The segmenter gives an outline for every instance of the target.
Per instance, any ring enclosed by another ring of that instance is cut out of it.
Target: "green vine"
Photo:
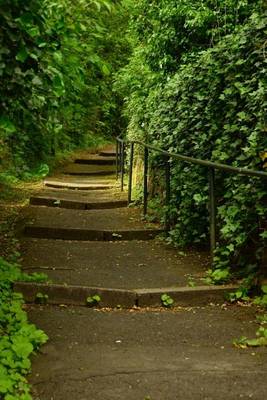
[[[124,112],[128,119],[128,138],[140,138],[169,151],[249,169],[262,170],[266,169],[266,72],[266,33],[267,23],[266,4],[262,1],[242,1],[222,0],[215,2],[207,0],[201,2],[193,1],[155,1],[143,0],[138,2],[133,9],[130,34],[134,49],[128,65],[122,69],[116,83],[117,90],[127,94]],[[265,183],[259,179],[225,173],[217,171],[215,185],[216,189],[218,242],[211,279],[217,283],[233,277],[239,278],[257,272],[261,275],[263,266],[263,254],[266,244],[267,191]],[[171,180],[172,195],[170,211],[172,222],[170,238],[177,245],[207,244],[209,235],[208,204],[208,183],[207,170],[203,167],[173,161],[171,165]],[[159,156],[152,154],[151,168],[156,176],[161,161]],[[151,191],[157,193],[154,186]],[[157,188],[161,190],[162,182]]]

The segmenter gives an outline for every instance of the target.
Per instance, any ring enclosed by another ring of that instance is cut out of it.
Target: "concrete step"
[[[118,241],[141,240],[151,240],[158,236],[159,234],[163,233],[163,230],[143,229],[139,230],[115,229],[110,230],[106,229],[93,229],[67,228],[61,228],[45,226],[33,225],[26,225],[24,229],[24,234],[26,237],[39,238],[45,238],[59,240],[96,241]]]
[[[188,250],[184,253],[179,254],[177,250],[160,241],[137,241],[103,242],[68,241],[40,239],[24,239],[21,245],[21,251],[23,255],[22,265],[25,272],[45,272],[54,283],[60,284],[64,283],[68,284],[127,289],[134,289],[157,288],[160,283],[163,287],[186,286],[193,283],[195,285],[202,285],[206,270],[210,267],[210,255],[205,251]]]
[[[140,219],[140,214],[138,210],[134,209],[119,208],[117,209],[85,211],[66,209],[62,209],[46,207],[30,206],[24,212],[24,216],[29,222],[25,225],[24,234],[29,237],[45,238],[49,238],[67,240],[99,240],[103,241],[134,240],[151,240],[164,231],[154,224],[144,224]]]
[[[114,187],[114,183],[110,182],[97,182],[91,181],[93,182],[88,181],[83,183],[77,182],[73,182],[65,180],[66,181],[62,181],[54,179],[46,179],[44,182],[44,186],[48,187],[49,188],[61,189],[80,190],[84,191],[97,190],[113,189]]]
[[[24,282],[16,282],[14,285],[14,291],[23,294],[24,300],[28,303],[35,303],[37,294],[40,293],[47,296],[47,304],[60,305],[60,304],[69,305],[86,306],[86,302],[87,298],[96,295],[100,297],[99,307],[105,307],[116,308],[118,305],[123,308],[144,307],[161,307],[162,303],[161,296],[167,293],[174,301],[174,306],[183,307],[204,306],[214,302],[217,304],[221,304],[225,302],[225,294],[237,290],[238,286],[206,286],[194,288],[188,287],[165,287],[150,289],[142,289],[132,290],[114,289],[99,287],[91,287],[87,286],[46,283]]]
[[[36,205],[52,207],[87,210],[92,209],[119,208],[127,206],[127,195],[123,192],[112,190],[80,191],[70,190],[43,189],[38,193],[30,198],[30,205]]]
[[[81,200],[83,201],[77,200],[72,200],[64,198],[59,199],[58,197],[44,196],[32,196],[30,199],[30,204],[35,205],[51,207],[57,208],[74,209],[86,210],[109,209],[127,207],[128,203],[127,200],[114,200],[102,199],[102,201],[91,201]]]
[[[110,189],[114,188],[117,184],[115,177],[115,175],[97,175],[99,176],[92,175],[84,176],[78,175],[80,176],[75,176],[63,174],[59,174],[49,178],[49,177],[44,180],[44,184],[46,187],[62,189],[66,189],[89,190],[101,190]]]
[[[112,149],[110,150],[103,150],[99,152],[99,156],[106,157],[114,157],[112,158],[116,157],[116,151]]]
[[[53,188],[45,188],[34,194],[37,196],[52,198],[55,198],[61,200],[70,200],[84,202],[95,202],[110,201],[127,200],[127,193],[119,191],[115,188],[107,190],[87,191],[79,190],[79,191],[59,189]]]
[[[88,176],[93,175],[98,175],[107,176],[114,175],[116,171],[113,165],[103,165],[99,166],[95,165],[89,165],[77,164],[73,163],[65,168],[63,172],[66,175]]]
[[[79,176],[103,176],[114,175],[115,171],[96,170],[94,171],[85,170],[81,170],[75,171],[75,170],[73,167],[72,169],[68,169],[64,171],[65,176],[66,175]]]
[[[116,157],[110,157],[112,156],[106,157],[101,156],[93,155],[95,156],[90,156],[82,158],[78,158],[73,161],[77,164],[88,165],[115,165],[116,163]]]
[[[247,399],[263,400],[266,396],[267,385],[266,380],[266,351],[263,347],[244,350],[235,348],[232,344],[233,339],[245,335],[253,338],[258,327],[255,321],[255,308],[233,306],[227,307],[212,306],[205,308],[187,308],[174,311],[154,310],[116,310],[102,311],[80,307],[49,307],[36,306],[28,307],[30,320],[47,333],[50,339],[33,361],[33,372],[30,379],[36,399],[49,400],[81,400],[85,399],[100,400],[142,400],[146,399],[157,400],[226,400]]]

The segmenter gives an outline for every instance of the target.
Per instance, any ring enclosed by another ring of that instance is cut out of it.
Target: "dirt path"
[[[189,251],[184,253],[171,248],[156,237],[163,232],[160,226],[142,222],[139,209],[127,207],[126,196],[118,190],[115,178],[114,149],[108,148],[100,154],[81,157],[54,176],[46,180],[39,194],[31,198],[31,204],[24,212],[25,224],[22,242],[23,268],[30,272],[46,272],[51,282],[47,284],[17,284],[17,290],[21,290],[29,302],[34,302],[37,293],[48,294],[48,306],[28,305],[30,318],[48,333],[50,341],[33,361],[33,371],[31,379],[36,400],[115,400],[236,399],[263,399],[267,388],[266,377],[266,349],[236,350],[231,343],[234,338],[255,333],[254,309],[250,308],[226,307],[223,303],[223,289],[203,286],[202,278],[209,264],[209,256],[204,252]],[[174,300],[176,307],[172,310],[164,310],[161,304],[161,296],[167,292]],[[100,295],[99,308],[89,309],[85,307],[87,296]]]

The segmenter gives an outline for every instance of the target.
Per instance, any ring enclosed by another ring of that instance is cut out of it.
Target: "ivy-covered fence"
[[[236,166],[259,170],[266,168],[267,143],[266,128],[266,34],[267,26],[266,3],[262,1],[234,1],[230,0],[210,1],[155,1],[143,0],[136,3],[132,13],[131,31],[133,54],[128,65],[121,70],[115,87],[126,94],[125,114],[129,122],[127,135],[131,138],[141,138],[152,144],[177,153]],[[216,255],[213,276],[215,280],[226,279],[232,271],[237,276],[247,274],[261,267],[267,234],[266,227],[266,201],[267,189],[263,182],[253,178],[216,173],[216,194],[218,205],[219,246]],[[176,162],[172,164],[172,225],[171,237],[176,244],[183,245],[207,242],[209,224],[207,218],[208,181],[205,169]]]

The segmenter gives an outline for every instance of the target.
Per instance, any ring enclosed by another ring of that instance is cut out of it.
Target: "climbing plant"
[[[128,119],[127,137],[138,137],[167,150],[195,157],[251,169],[264,170],[264,155],[267,149],[266,128],[266,34],[267,24],[266,3],[262,1],[239,1],[225,0],[211,1],[139,0],[133,8],[130,32],[133,52],[128,64],[121,70],[116,83],[117,90],[125,94],[125,105],[124,112]],[[266,184],[261,180],[217,172],[216,177],[216,195],[218,207],[218,234],[219,245],[216,252],[214,271],[216,277],[222,276],[224,281],[233,272],[238,276],[255,271],[261,265],[266,236]],[[208,194],[207,169],[174,161],[171,166],[172,180],[172,230],[169,235],[176,244],[183,245],[198,243],[207,244],[209,227],[207,206]]]

